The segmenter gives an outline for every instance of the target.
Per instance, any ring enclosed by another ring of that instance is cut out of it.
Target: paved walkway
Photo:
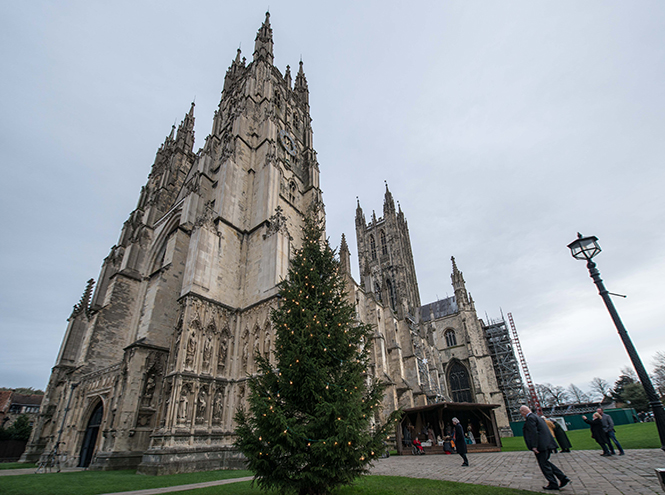
[[[469,454],[470,467],[460,467],[461,458],[457,455],[395,456],[375,462],[370,474],[424,478],[538,491],[546,484],[533,454],[526,452],[506,452]],[[571,478],[572,483],[562,490],[561,494],[590,495],[643,495],[664,494],[655,474],[655,468],[665,468],[665,456],[660,449],[626,450],[626,456],[600,457],[600,451],[575,451],[553,455],[551,460]],[[113,495],[150,495],[189,490],[251,480],[252,476],[176,486],[117,493]],[[33,469],[0,470],[0,476],[35,473]],[[69,468],[62,471],[76,471],[82,468]]]
[[[37,468],[33,467],[34,468],[28,468],[12,469],[0,470],[0,476],[22,475],[27,474],[35,474]],[[73,472],[82,471],[86,468],[73,467],[71,468],[62,468],[60,472]],[[50,472],[56,472],[55,470]]]
[[[197,483],[170,487],[157,488],[122,492],[110,494],[102,494],[105,495],[157,495],[165,493],[190,490],[215,486],[238,482],[250,481],[254,478],[250,475],[249,477],[235,478],[206,482]]]
[[[540,489],[547,483],[539,469],[534,455],[529,452],[480,453],[468,455],[470,467],[461,467],[461,458],[457,455],[395,456],[375,462],[371,474],[433,479],[547,492]],[[638,449],[626,451],[625,456],[600,457],[600,451],[576,451],[552,455],[551,459],[573,482],[561,490],[561,494],[592,495],[650,495],[663,493],[655,473],[655,468],[665,468],[665,454],[659,449]]]

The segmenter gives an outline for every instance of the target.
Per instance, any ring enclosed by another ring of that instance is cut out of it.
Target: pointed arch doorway
[[[91,462],[97,438],[103,415],[103,404],[101,401],[94,409],[90,417],[81,448],[78,467],[88,467]]]

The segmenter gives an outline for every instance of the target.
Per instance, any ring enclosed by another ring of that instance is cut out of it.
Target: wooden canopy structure
[[[444,439],[452,435],[452,418],[457,417],[469,438],[473,437],[475,444],[467,444],[468,451],[475,452],[501,451],[501,443],[496,422],[494,411],[499,405],[491,404],[442,402],[435,404],[405,409],[401,420],[396,430],[397,450],[399,455],[410,454],[412,440],[416,437],[422,442],[429,440],[433,433],[434,441],[431,446],[424,449],[429,453],[444,453],[444,446],[438,444],[437,439]]]

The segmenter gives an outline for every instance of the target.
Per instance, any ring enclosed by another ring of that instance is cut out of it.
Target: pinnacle
[[[344,233],[342,233],[340,251],[348,251],[348,245]]]

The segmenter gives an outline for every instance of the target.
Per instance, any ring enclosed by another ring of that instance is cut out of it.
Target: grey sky
[[[663,158],[665,151],[665,6],[659,2],[398,2],[277,2],[270,2],[276,66],[296,68],[301,55],[310,88],[311,109],[330,239],[335,246],[345,231],[356,264],[354,217],[357,195],[366,214],[381,213],[385,179],[408,219],[423,304],[450,295],[450,256],[454,254],[481,316],[512,312],[534,381],[567,385],[573,382],[585,390],[594,375],[613,381],[629,360],[583,263],[572,260],[566,246],[578,232],[598,236],[604,250],[596,261],[609,290],[629,295],[614,301],[647,367],[654,353],[665,348],[661,323],[665,316],[665,211]],[[210,131],[213,112],[219,102],[224,76],[239,44],[249,61],[266,6],[265,2],[4,2],[0,29],[1,91],[0,146],[2,174],[0,201],[5,220],[0,242],[0,385],[45,387],[72,309],[90,278],[97,278],[100,266],[137,199],[159,145],[196,96],[196,149]]]

